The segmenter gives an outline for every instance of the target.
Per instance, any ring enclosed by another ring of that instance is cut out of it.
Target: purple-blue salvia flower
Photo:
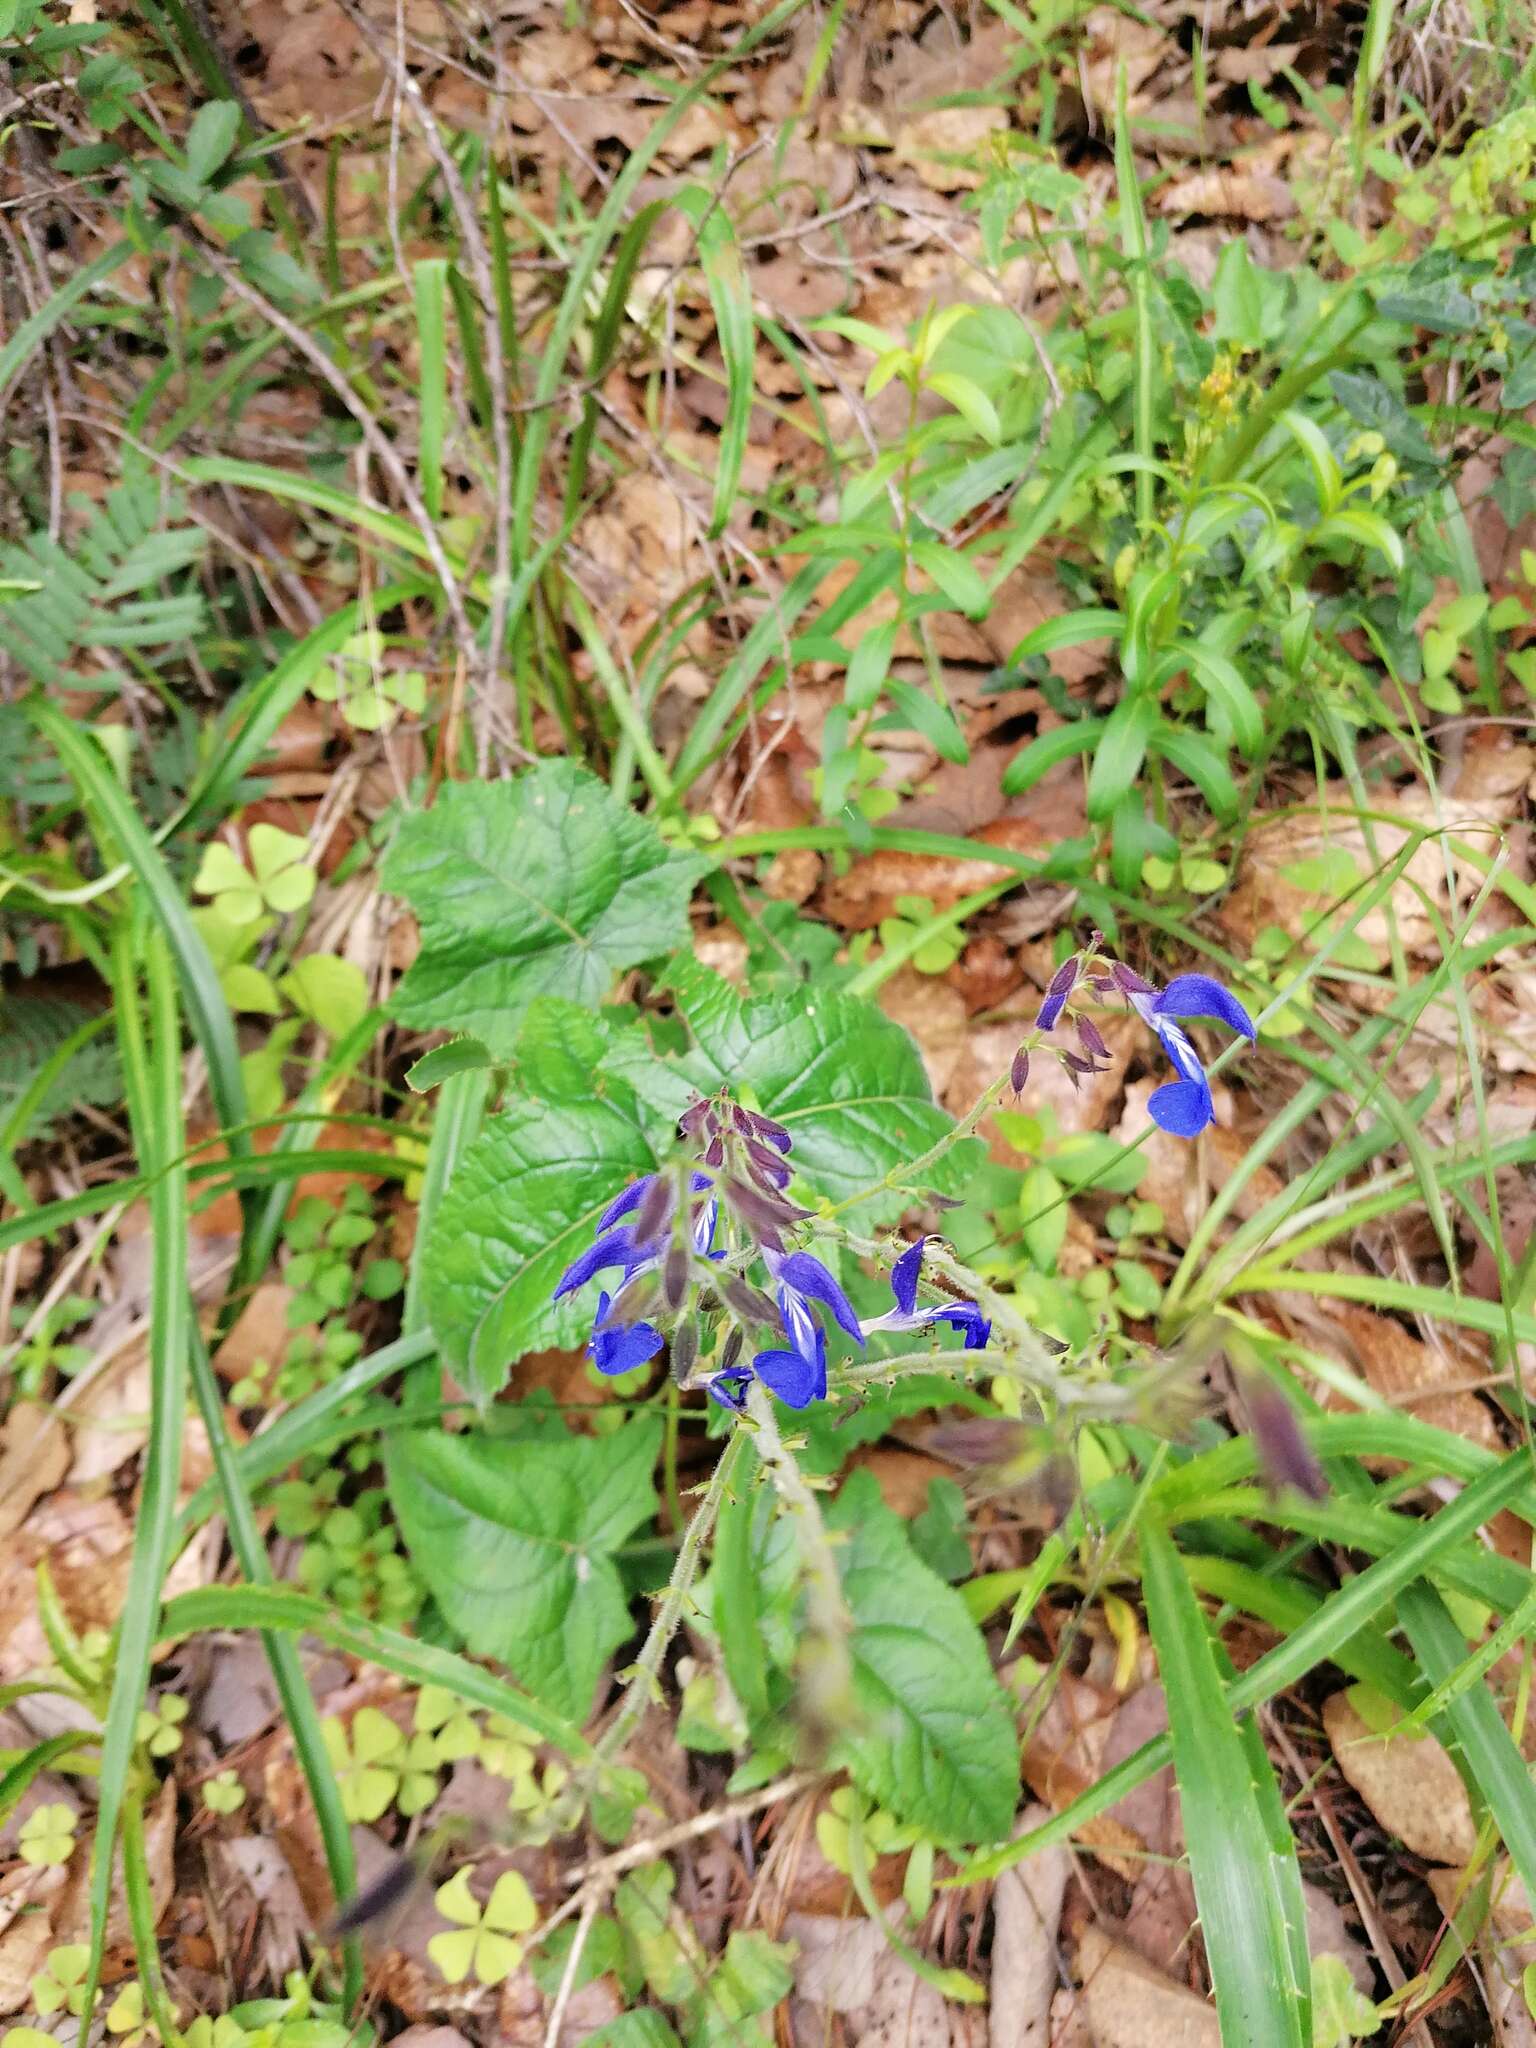
[[[965,1350],[983,1349],[990,1340],[991,1322],[976,1304],[952,1299],[928,1306],[917,1306],[917,1289],[927,1239],[919,1239],[897,1259],[889,1277],[897,1306],[881,1316],[862,1320],[860,1327],[865,1336],[886,1331],[908,1333],[940,1322],[963,1332]]]
[[[1150,1097],[1148,1108],[1155,1124],[1174,1135],[1192,1139],[1214,1121],[1214,1108],[1209,1083],[1201,1058],[1177,1020],[1198,1017],[1214,1018],[1253,1041],[1257,1031],[1244,1005],[1214,978],[1199,974],[1178,975],[1161,992],[1142,987],[1125,989],[1127,1001],[1157,1035],[1181,1078],[1157,1088]]]
[[[617,1376],[647,1362],[664,1346],[663,1334],[653,1325],[642,1321],[627,1325],[607,1322],[611,1304],[609,1295],[604,1290],[600,1294],[594,1328],[587,1349],[596,1369],[606,1376]]]
[[[592,1246],[565,1269],[552,1297],[557,1301],[576,1291],[599,1272],[615,1266],[623,1267],[624,1284],[659,1263],[666,1244],[662,1238],[643,1246],[636,1243],[632,1229],[610,1227],[640,1207],[657,1176],[647,1174],[629,1186],[609,1204],[597,1221],[597,1236]],[[694,1223],[694,1244],[699,1253],[710,1255],[719,1202],[712,1196],[700,1209]],[[692,1191],[698,1194],[712,1185],[709,1175],[696,1172],[691,1177]]]

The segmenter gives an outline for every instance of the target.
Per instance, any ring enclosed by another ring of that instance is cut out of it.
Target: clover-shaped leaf
[[[376,1708],[362,1707],[354,1717],[349,1734],[334,1716],[322,1721],[322,1740],[335,1771],[346,1819],[362,1824],[377,1821],[393,1801],[401,1779],[405,1739],[398,1725]]]
[[[105,2015],[105,2025],[108,2033],[116,2038],[122,2048],[138,2048],[153,2035],[155,2030],[145,2011],[143,1988],[139,1982],[129,1981],[124,1984]]]
[[[151,1756],[164,1757],[172,1754],[181,1747],[183,1736],[180,1725],[188,1715],[188,1704],[184,1699],[169,1694],[162,1697],[156,1706],[143,1709],[138,1715],[135,1730],[136,1740],[146,1746]]]
[[[77,1817],[73,1809],[61,1802],[41,1805],[34,1809],[20,1825],[18,1846],[22,1860],[33,1866],[64,1865],[74,1850]]]
[[[495,1776],[514,1780],[531,1773],[534,1761],[534,1751],[528,1741],[528,1731],[505,1715],[493,1713],[488,1718],[479,1754],[483,1767]]]
[[[64,2009],[77,2018],[83,2015],[85,2000],[85,1986],[91,1953],[87,1944],[64,1944],[48,1952],[43,1971],[32,1979],[31,1987],[34,2006],[39,2015],[47,2016]]]
[[[537,1923],[538,1910],[525,1880],[515,1870],[504,1873],[497,1881],[483,1910],[469,1890],[470,1869],[466,1864],[434,1894],[438,1911],[455,1925],[453,1930],[438,1934],[428,1942],[428,1955],[448,1983],[463,1983],[472,1975],[481,1985],[490,1986],[503,1982],[521,1964],[523,1945],[512,1937],[529,1932]]]
[[[436,1756],[442,1763],[450,1763],[480,1755],[486,1743],[479,1724],[447,1687],[429,1685],[422,1688],[416,1703],[414,1726],[419,1734],[434,1737]]]
[[[385,637],[375,628],[352,635],[337,652],[333,669],[317,676],[311,684],[312,693],[319,701],[336,703],[344,720],[360,731],[379,731],[393,724],[402,711],[418,717],[426,706],[426,678],[420,670],[392,670],[384,668]]]
[[[430,1735],[415,1734],[408,1740],[402,1760],[399,1788],[395,1803],[400,1814],[408,1818],[423,1811],[436,1796],[439,1788],[438,1769],[440,1754],[436,1740]]]
[[[218,1773],[204,1784],[202,1791],[203,1802],[212,1812],[227,1815],[238,1810],[245,1803],[246,1793],[236,1772],[231,1768]]]
[[[261,821],[249,828],[248,839],[251,866],[249,871],[227,845],[215,839],[206,848],[193,885],[195,893],[213,898],[215,907],[226,924],[241,926],[253,923],[266,909],[282,915],[296,911],[306,905],[315,891],[315,870],[304,861],[309,847],[302,838]]]

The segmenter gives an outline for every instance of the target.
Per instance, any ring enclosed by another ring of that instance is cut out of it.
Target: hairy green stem
[[[641,1721],[658,1681],[661,1664],[682,1619],[685,1605],[703,1558],[704,1548],[717,1517],[742,1449],[744,1437],[739,1428],[725,1447],[680,1546],[668,1586],[639,1655],[629,1675],[619,1710],[596,1746],[593,1760],[600,1767],[619,1755]]]
[[[748,1414],[755,1426],[754,1445],[792,1527],[808,1602],[797,1662],[799,1714],[813,1741],[826,1739],[849,1724],[854,1711],[853,1674],[849,1642],[851,1627],[835,1557],[816,1498],[780,1433],[774,1401],[762,1384],[754,1381],[747,1394]]]

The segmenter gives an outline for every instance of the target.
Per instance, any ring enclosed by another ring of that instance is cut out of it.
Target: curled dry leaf
[[[1298,208],[1290,187],[1276,175],[1235,166],[1199,169],[1170,180],[1153,195],[1153,208],[1165,217],[1182,218],[1201,215],[1261,223],[1290,219]]]
[[[1325,1701],[1323,1722],[1340,1769],[1385,1831],[1401,1840],[1411,1852],[1435,1864],[1466,1864],[1474,1852],[1477,1831],[1466,1789],[1448,1753],[1433,1735],[1382,1735],[1363,1719],[1344,1690]]]

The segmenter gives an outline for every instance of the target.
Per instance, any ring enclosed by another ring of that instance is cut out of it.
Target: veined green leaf
[[[396,993],[395,1014],[416,1028],[453,1030],[478,1037],[495,1055],[511,1054],[530,1001],[552,993],[596,1005],[606,997],[619,970],[688,944],[686,901],[709,862],[671,850],[648,821],[616,801],[594,776],[570,761],[546,761],[511,783],[445,786],[432,809],[406,818],[383,866],[384,885],[409,900],[421,923],[422,946]]]
[[[501,1662],[531,1692],[575,1724],[585,1720],[604,1661],[634,1628],[612,1554],[656,1511],[652,1475],[660,1445],[660,1424],[644,1418],[600,1438],[576,1436],[530,1441],[436,1431],[403,1432],[392,1438],[386,1458],[391,1498],[414,1563],[472,1655]]]

